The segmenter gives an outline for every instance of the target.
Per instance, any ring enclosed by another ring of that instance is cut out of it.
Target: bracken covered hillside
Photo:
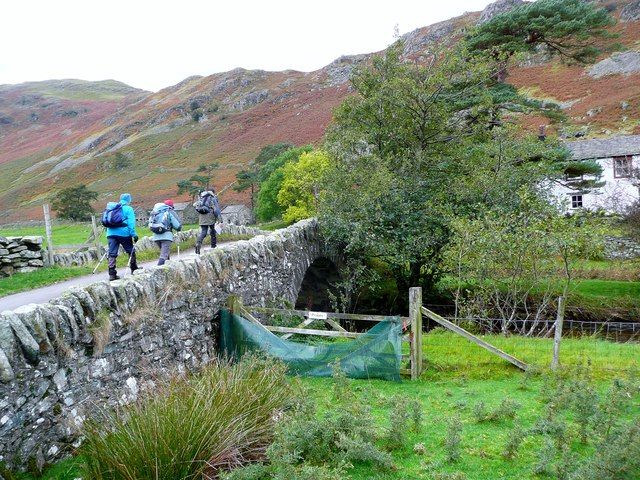
[[[143,92],[117,82],[52,81],[0,87],[0,205],[0,224],[41,217],[41,204],[59,189],[81,183],[100,193],[96,209],[122,190],[131,192],[139,204],[150,206],[161,197],[175,196],[177,181],[189,177],[200,164],[216,161],[222,165],[213,183],[219,189],[232,182],[237,171],[247,165],[264,145],[282,141],[300,144],[319,142],[331,118],[332,110],[350,93],[348,81],[352,69],[369,58],[370,54],[340,58],[318,71],[307,73],[294,71],[270,72],[238,69],[205,77],[192,77],[156,93]],[[586,68],[546,62],[544,58],[531,58],[510,71],[508,81],[531,96],[559,104],[568,117],[567,121],[552,128],[564,135],[606,135],[613,132],[639,132],[640,86],[640,49],[640,1],[602,1],[619,20],[615,30],[621,35],[616,40],[627,50],[603,57],[601,62]],[[452,43],[473,26],[522,2],[518,0],[500,0],[481,12],[471,13],[414,31],[404,36],[406,56],[419,60],[421,53],[435,42]],[[223,204],[246,201],[245,196],[228,189],[222,197]],[[523,123],[534,128],[548,119],[523,118]]]

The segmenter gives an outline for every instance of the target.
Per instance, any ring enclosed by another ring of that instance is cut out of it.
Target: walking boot
[[[112,256],[108,257],[108,266],[109,280],[112,281],[117,280],[120,278],[117,274],[116,265],[116,258],[118,257],[110,257]]]
[[[201,249],[201,244],[196,244],[195,247],[195,253],[198,255],[200,255]]]
[[[159,266],[164,265],[165,263],[165,259],[163,258],[159,258],[157,264]]]
[[[140,270],[143,268],[138,266],[136,257],[135,250],[131,255],[131,260],[130,264],[131,274],[133,274],[136,270]]]

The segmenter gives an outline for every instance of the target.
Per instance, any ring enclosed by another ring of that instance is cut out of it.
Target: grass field
[[[540,435],[528,435],[514,458],[505,458],[502,454],[511,431],[517,426],[528,430],[547,412],[550,391],[550,376],[540,373],[550,362],[552,340],[492,335],[485,339],[535,366],[532,374],[525,374],[505,362],[454,334],[438,329],[424,336],[425,373],[419,381],[390,382],[375,380],[349,380],[351,396],[337,399],[334,394],[335,379],[315,378],[291,379],[306,390],[320,413],[350,408],[355,403],[367,404],[370,408],[381,436],[390,425],[390,415],[395,406],[415,399],[420,402],[424,418],[422,432],[409,431],[405,446],[392,452],[396,470],[381,472],[366,464],[356,464],[344,478],[363,480],[439,479],[444,480],[544,479],[556,477],[533,474],[533,468],[543,440]],[[603,394],[615,379],[632,376],[640,364],[640,344],[618,344],[592,338],[562,340],[561,360],[565,366],[588,366],[596,390]],[[490,409],[496,408],[506,398],[518,404],[516,419],[507,418],[494,421],[478,422],[475,412],[478,403],[483,402]],[[444,446],[448,422],[455,416],[462,422],[460,461],[446,462]],[[80,458],[60,462],[41,479],[70,480],[80,477]],[[622,416],[624,421],[640,417],[640,395],[635,395],[630,406]],[[593,454],[594,445],[575,442],[570,445],[576,456]],[[578,428],[571,412],[562,411],[570,432]],[[416,444],[425,444],[421,454],[413,451]],[[16,479],[31,480],[36,477],[20,474]],[[384,449],[384,440],[377,442]]]
[[[52,236],[54,247],[68,245],[77,245],[86,243],[91,233],[92,229],[90,223],[59,223],[52,226]],[[47,245],[45,226],[25,226],[23,227],[0,227],[0,236],[42,236],[44,240],[43,245]],[[138,233],[139,237],[149,236],[152,234],[146,226],[141,226],[136,229]],[[183,230],[198,228],[198,225],[183,225]],[[100,239],[102,244],[107,245],[107,240],[104,231]]]
[[[85,243],[88,239],[92,230],[90,223],[64,223],[62,224],[54,224],[52,227],[52,236],[54,247],[58,245],[73,245]],[[42,236],[44,240],[44,245],[47,245],[46,233],[44,225],[40,226],[35,226],[13,227],[9,228],[5,227],[0,227],[0,236]],[[106,237],[103,236],[102,243],[106,244]]]

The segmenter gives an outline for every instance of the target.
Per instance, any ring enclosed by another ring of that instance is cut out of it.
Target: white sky
[[[2,31],[3,47],[0,53],[0,84],[63,78],[76,78],[88,80],[116,79],[136,87],[154,91],[174,84],[191,75],[207,75],[240,67],[251,69],[277,70],[290,69],[310,71],[320,68],[341,55],[373,52],[384,48],[393,41],[394,26],[398,25],[401,34],[470,11],[482,10],[491,0],[317,0],[313,1],[273,0],[155,0],[8,0],[2,2]]]

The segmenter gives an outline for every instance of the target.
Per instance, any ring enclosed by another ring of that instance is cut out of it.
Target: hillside
[[[213,183],[219,189],[233,181],[235,173],[250,162],[264,145],[284,141],[300,144],[318,142],[331,119],[331,112],[349,93],[348,79],[352,69],[372,54],[340,58],[320,70],[308,73],[294,71],[272,72],[237,69],[204,77],[190,77],[179,83],[155,93],[142,92],[115,82],[45,82],[0,87],[0,163],[5,174],[0,177],[0,223],[41,217],[41,203],[59,189],[82,182],[100,193],[97,209],[121,190],[131,191],[138,204],[150,206],[160,197],[175,196],[176,181],[189,177],[199,164],[217,161],[222,165]],[[640,100],[640,54],[633,51],[640,46],[640,1],[617,0],[604,2],[620,20],[614,29],[621,34],[617,41],[630,51],[615,54],[586,69],[533,58],[510,70],[508,81],[533,97],[560,104],[567,116],[567,121],[554,127],[563,135],[604,135],[615,132],[638,132]],[[500,0],[481,12],[468,13],[456,18],[416,30],[404,36],[406,56],[419,59],[422,51],[435,42],[453,42],[472,26],[522,1],[518,0]],[[222,196],[223,203],[246,201],[245,197],[229,190]],[[548,119],[523,118],[524,123],[534,128]]]

